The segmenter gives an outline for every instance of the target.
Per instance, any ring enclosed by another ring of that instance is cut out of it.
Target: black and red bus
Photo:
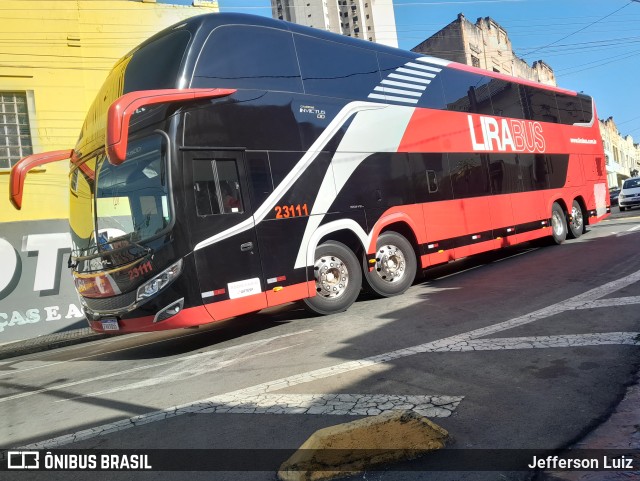
[[[70,224],[74,248],[70,264],[88,322],[95,331],[150,331],[199,325],[299,300],[316,313],[328,314],[348,309],[364,286],[382,297],[400,294],[410,286],[419,269],[547,236],[558,244],[568,236],[579,237],[587,225],[601,221],[610,212],[603,150],[594,104],[589,96],[410,52],[266,18],[239,14],[213,14],[191,18],[150,38],[116,64],[90,108],[75,149],[28,156],[12,169],[11,199],[19,208],[27,170],[44,162],[70,159]]]

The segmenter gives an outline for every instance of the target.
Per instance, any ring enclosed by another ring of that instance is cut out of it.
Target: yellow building
[[[0,5],[0,196],[0,316],[0,344],[67,329],[86,326],[65,264],[70,251],[68,228],[69,196],[68,163],[49,164],[27,176],[22,211],[14,210],[8,199],[9,168],[21,158],[31,153],[74,148],[86,113],[109,71],[116,61],[153,34],[190,16],[219,11],[216,0],[1,0]]]
[[[190,16],[217,11],[217,2],[197,2],[198,7],[150,1],[106,0],[59,0],[55,1],[3,0],[0,5],[0,107],[4,116],[0,121],[0,190],[8,192],[8,167],[22,156],[35,152],[74,148],[86,112],[110,69],[117,60],[143,41],[164,28]],[[46,174],[38,173],[28,175],[22,212],[14,211],[5,201],[0,204],[0,222],[58,218],[67,218],[68,212],[67,165],[48,164]]]

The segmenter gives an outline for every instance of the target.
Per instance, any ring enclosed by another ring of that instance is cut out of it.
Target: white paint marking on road
[[[350,361],[336,365],[290,376],[224,394],[239,399],[261,395],[296,385],[321,379],[422,353],[446,350],[461,343],[525,325],[570,310],[575,310],[592,301],[610,294],[630,284],[640,280],[640,270],[629,275],[615,280],[568,299],[527,314],[489,326],[407,348],[400,349],[354,361]],[[200,409],[212,408],[210,404],[215,397],[168,408],[107,424],[90,429],[31,444],[19,449],[42,449],[51,448],[130,428],[140,424],[157,421]]]
[[[630,231],[636,231],[634,230],[640,229],[640,225],[636,225],[638,226],[633,227],[627,230]]]
[[[241,361],[245,361],[260,356],[268,355],[286,350],[300,345],[299,343],[276,349],[256,353],[238,357],[236,353],[231,353],[230,351],[220,352],[222,359],[199,359],[188,358],[179,360],[166,371],[164,373],[153,376],[140,381],[112,388],[55,401],[56,403],[72,401],[80,398],[93,397],[135,389],[145,388],[165,383],[182,381],[219,370]],[[224,358],[224,354],[233,354],[234,356],[228,359]],[[255,346],[250,350],[255,350]]]
[[[501,262],[512,258],[526,254],[539,249],[540,248],[531,248],[521,252],[520,252],[516,254],[493,261],[493,263]]]
[[[477,351],[552,348],[593,346],[602,345],[640,345],[640,332],[614,332],[612,333],[599,333],[525,337],[507,338],[490,338],[462,341],[457,344],[433,349],[429,352],[454,352]]]
[[[610,298],[602,299],[598,299],[587,303],[581,306],[576,307],[576,309],[589,309],[593,308],[614,307],[628,305],[640,304],[640,296],[629,296],[631,297]]]
[[[398,395],[368,394],[262,394],[251,397],[243,398],[227,395],[213,397],[208,400],[209,406],[195,412],[202,413],[297,414],[368,415],[376,415],[392,410],[412,410],[424,416],[433,417],[447,417],[451,415],[463,398],[463,396]],[[189,410],[179,410],[183,412],[194,412]]]
[[[167,359],[161,362],[150,364],[108,374],[101,375],[86,379],[50,386],[44,388],[12,395],[6,397],[0,398],[0,403],[22,398],[51,391],[55,391],[79,385],[98,381],[128,374],[142,370],[160,367],[166,365],[181,365],[186,368],[180,373],[184,375],[189,367],[195,365],[203,365],[210,366],[216,363],[230,363],[235,361],[235,358],[225,359],[228,354],[237,355],[239,351],[243,352],[257,348],[267,344],[273,341],[305,333],[312,332],[312,330],[304,330],[295,332],[229,347],[186,356],[178,358]]]

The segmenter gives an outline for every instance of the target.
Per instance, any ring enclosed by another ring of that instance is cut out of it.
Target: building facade
[[[151,0],[139,1],[117,0],[40,0],[35,9],[31,1],[3,0],[0,42],[5,47],[0,54],[0,190],[4,192],[0,209],[0,304],[0,344],[85,325],[66,264],[71,244],[68,232],[69,198],[68,163],[49,164],[27,176],[22,211],[15,211],[8,202],[9,168],[21,158],[32,153],[73,148],[79,135],[86,112],[114,63],[129,51],[157,32],[190,16],[218,11],[217,2],[204,0],[194,2],[198,7]]]
[[[375,42],[394,47],[398,47],[394,10],[392,0],[271,0],[273,18],[284,20],[349,36]]]
[[[541,60],[534,62],[531,67],[525,61],[514,54],[511,42],[506,31],[496,21],[489,17],[477,19],[475,24],[466,19],[463,14],[459,14],[457,19],[412,49],[412,51],[450,60],[488,70],[526,79],[548,85],[556,86],[556,80],[552,68]]]
[[[599,120],[599,125],[604,147],[608,182],[610,188],[621,187],[623,181],[628,178],[639,175],[640,169],[640,144],[635,143],[631,135],[624,136],[619,132],[613,118],[610,117],[605,120]]]

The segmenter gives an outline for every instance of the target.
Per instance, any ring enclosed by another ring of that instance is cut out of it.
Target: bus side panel
[[[516,242],[519,243],[542,237],[548,233],[542,229],[548,224],[542,222],[547,222],[551,215],[551,210],[547,211],[544,191],[540,190],[511,194],[511,199],[514,217],[513,217],[516,230]]]
[[[454,250],[454,258],[459,259],[471,255],[494,249],[497,245],[493,238],[493,233],[490,210],[490,203],[491,201],[489,197],[480,197],[476,198],[463,199],[461,202],[461,215],[457,218],[462,236],[457,240],[457,244]]]
[[[427,267],[433,265],[450,261],[454,259],[453,252],[454,242],[447,243],[444,239],[448,239],[451,233],[450,225],[456,214],[456,210],[453,206],[454,201],[448,200],[447,201],[433,202],[423,204],[423,213],[425,221],[426,239],[425,246],[423,251],[427,253],[423,256],[423,267]]]
[[[564,186],[568,188],[571,187],[579,187],[585,184],[582,161],[580,154],[571,154],[569,157],[569,163],[567,171],[566,181]]]
[[[493,230],[493,237],[496,241],[495,248],[506,247],[517,243],[517,239],[515,236],[515,231],[514,216],[512,204],[512,194],[496,195],[490,198],[490,207],[491,223]]]
[[[306,267],[295,269],[294,265],[308,219],[308,217],[302,217],[281,218],[261,221],[256,226],[263,271],[266,283],[267,303],[271,306],[307,297],[311,293],[303,287],[308,280]],[[290,288],[296,285],[295,289]]]
[[[370,246],[368,246],[368,254],[374,254],[376,246],[376,241],[382,231],[392,224],[402,223],[407,225],[413,233],[418,247],[426,243],[426,234],[424,222],[423,205],[419,204],[411,204],[409,205],[399,205],[386,209],[366,210],[367,220],[367,226],[371,235],[372,241]],[[394,230],[392,227],[387,230]]]

